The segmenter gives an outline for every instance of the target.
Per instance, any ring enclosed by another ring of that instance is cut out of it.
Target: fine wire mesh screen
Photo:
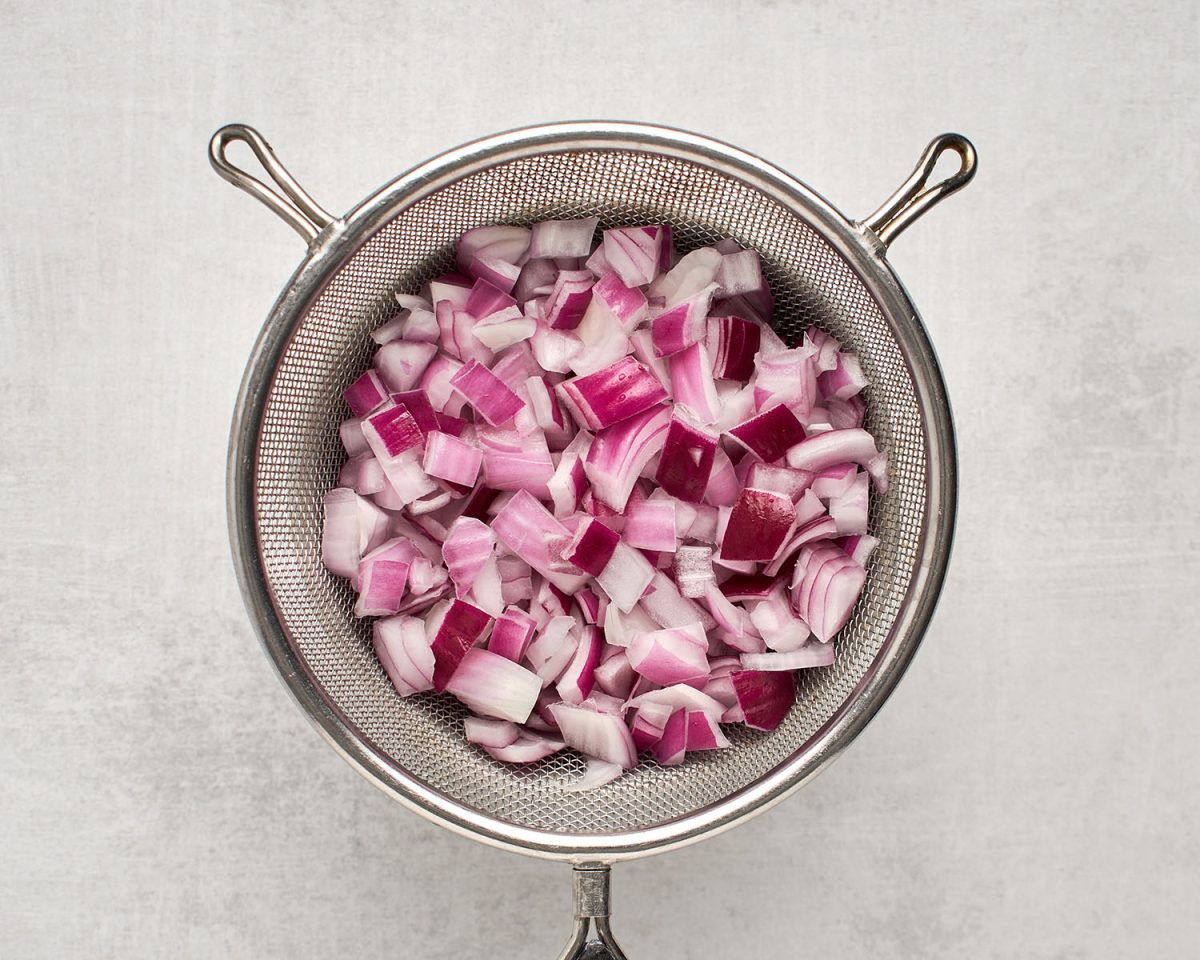
[[[555,832],[601,834],[642,829],[694,812],[756,781],[802,748],[854,693],[887,638],[910,585],[925,517],[926,475],[924,426],[908,368],[878,305],[843,259],[799,214],[727,174],[684,160],[630,150],[590,150],[540,154],[476,172],[401,210],[351,256],[303,316],[280,360],[262,420],[257,470],[256,511],[266,581],[285,630],[327,698],[374,750],[445,796],[503,822]],[[661,767],[647,758],[633,771],[597,791],[577,795],[562,789],[584,771],[584,759],[568,750],[527,768],[494,761],[462,738],[463,709],[450,696],[428,693],[405,699],[396,695],[372,650],[369,622],[352,616],[353,594],[347,582],[326,572],[319,561],[323,494],[333,485],[344,456],[336,428],[349,414],[340,392],[366,368],[374,346],[368,332],[397,312],[393,292],[416,293],[423,283],[452,266],[454,241],[465,229],[483,224],[599,215],[602,227],[669,221],[681,252],[728,235],[762,253],[773,289],[779,333],[790,343],[808,324],[818,324],[858,353],[870,382],[867,426],[890,457],[891,489],[883,499],[872,495],[870,532],[882,541],[868,565],[868,583],[851,621],[836,640],[837,662],[831,667],[802,672],[797,705],[777,731],[762,734],[737,725],[725,728],[735,748],[689,755],[681,767]]]

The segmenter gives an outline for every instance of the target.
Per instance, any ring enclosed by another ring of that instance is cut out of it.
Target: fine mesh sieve
[[[976,158],[969,142],[954,134],[933,140],[911,177],[870,218],[854,223],[786,173],[735,148],[680,131],[634,124],[558,124],[507,133],[458,148],[401,176],[340,220],[326,213],[285,171],[258,132],[239,124],[220,129],[210,144],[210,160],[222,176],[270,206],[309,241],[309,255],[284,289],[259,337],[245,376],[232,431],[229,477],[231,535],[240,582],[258,631],[291,691],[328,739],[364,774],[405,804],[453,829],[512,850],[576,863],[577,932],[564,957],[602,948],[585,944],[592,919],[612,956],[622,956],[607,928],[607,863],[687,843],[736,823],[798,787],[856,735],[896,684],[929,621],[943,577],[952,535],[956,480],[952,425],[939,369],[914,307],[884,258],[888,243],[923,212],[972,178]],[[336,427],[348,414],[341,391],[367,368],[374,343],[368,333],[397,313],[394,293],[416,293],[426,281],[453,268],[455,240],[470,227],[598,215],[601,227],[669,221],[681,252],[728,236],[761,253],[775,299],[777,329],[788,342],[814,322],[858,354],[869,381],[866,425],[890,461],[890,488],[883,498],[872,494],[870,532],[879,539],[862,598],[837,640],[835,665],[802,672],[796,707],[771,734],[726,727],[735,748],[690,755],[680,767],[662,767],[648,760],[606,787],[582,795],[564,789],[584,771],[584,759],[566,750],[528,768],[495,762],[462,737],[463,708],[445,695],[398,697],[372,650],[370,624],[353,617],[354,593],[320,564],[321,496],[333,485],[344,455]],[[248,143],[281,193],[229,164],[226,148],[238,140]],[[956,174],[930,185],[935,162],[948,150],[961,158]]]

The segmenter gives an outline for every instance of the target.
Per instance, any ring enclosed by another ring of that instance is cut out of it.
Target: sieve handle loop
[[[905,229],[936,204],[967,184],[975,174],[977,161],[975,149],[967,137],[954,133],[948,133],[937,137],[926,148],[913,172],[895,192],[873,213],[860,223],[874,233],[885,248]],[[930,186],[929,180],[941,156],[950,151],[956,153],[960,160],[959,171]]]
[[[610,912],[610,867],[606,864],[588,863],[575,865],[573,873],[575,908],[575,927],[571,938],[558,960],[628,960],[612,934],[609,922]]]
[[[334,222],[335,218],[325,210],[301,187],[280,162],[263,136],[255,128],[236,122],[222,127],[210,138],[209,157],[211,165],[222,178],[258,199],[292,227],[310,244],[322,230]],[[231,163],[226,156],[229,145],[239,141],[247,144],[278,189],[274,190],[257,178]]]

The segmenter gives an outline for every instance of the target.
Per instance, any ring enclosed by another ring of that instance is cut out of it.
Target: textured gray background
[[[235,118],[257,124],[317,199],[339,212],[406,167],[463,140],[529,122],[598,116],[670,123],[731,141],[796,173],[851,215],[863,215],[896,186],[932,134],[956,128],[972,137],[982,157],[977,181],[898,240],[891,258],[926,316],[957,410],[962,466],[961,516],[951,574],[932,630],[912,670],[880,717],[835,765],[790,801],[740,829],[679,853],[620,867],[615,884],[616,927],[631,957],[1108,958],[1190,954],[1199,940],[1196,736],[1200,697],[1195,610],[1200,532],[1193,491],[1200,455],[1196,248],[1199,20],[1192,3],[859,5],[778,2],[417,5],[216,0],[203,15],[166,3],[40,4],[0,2],[0,375],[0,615],[0,954],[6,957],[553,957],[567,931],[567,870],[462,841],[395,806],[330,752],[288,699],[251,634],[231,571],[224,527],[223,456],[236,385],[262,317],[304,250],[296,235],[210,172],[203,151],[213,128]]]

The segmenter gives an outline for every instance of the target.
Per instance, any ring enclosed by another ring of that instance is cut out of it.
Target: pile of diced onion
[[[835,636],[848,621],[866,580],[865,564],[877,541],[867,534],[869,486],[886,493],[887,462],[863,427],[865,379],[856,357],[814,326],[790,349],[772,330],[773,300],[757,253],[728,240],[678,256],[667,225],[609,228],[594,245],[595,218],[470,229],[456,247],[459,272],[439,277],[416,296],[398,295],[401,313],[372,334],[379,345],[371,367],[344,392],[352,414],[339,431],[349,458],[324,502],[323,563],[356,587],[356,615],[373,618],[374,651],[401,697],[429,690],[452,694],[470,710],[464,736],[499,761],[528,764],[570,747],[590,759],[577,789],[593,789],[619,776],[646,753],[662,765],[680,764],[688,752],[730,748],[722,723],[772,731],[796,701],[796,671],[832,664]]]

